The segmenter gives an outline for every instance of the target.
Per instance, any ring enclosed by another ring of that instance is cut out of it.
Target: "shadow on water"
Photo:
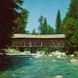
[[[19,68],[32,65],[33,61],[32,59],[32,61],[29,59],[35,58],[31,56],[25,56],[21,55],[23,56],[19,55],[20,56],[16,55],[10,55],[8,56],[0,56],[0,71],[4,71],[8,70],[12,69],[10,70],[15,70]],[[30,63],[30,61],[31,61],[31,62]]]

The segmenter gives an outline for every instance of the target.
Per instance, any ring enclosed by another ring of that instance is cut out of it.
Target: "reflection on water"
[[[0,71],[0,78],[78,78],[78,65],[75,65],[70,62],[71,61],[69,60],[73,58],[61,59],[58,59],[54,57],[50,57],[46,56],[38,58],[36,58],[28,56],[11,56],[12,60],[11,58],[9,62],[11,62],[7,64],[6,62],[5,67],[6,68],[7,68],[6,70],[2,71]],[[0,67],[1,69],[1,65]]]

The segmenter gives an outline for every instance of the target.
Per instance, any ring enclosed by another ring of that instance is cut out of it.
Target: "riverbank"
[[[65,52],[55,51],[45,54],[47,53],[44,51],[37,51],[37,53],[30,53],[30,51],[27,51],[21,52],[15,49],[7,49],[6,52],[7,55],[16,55],[23,56],[21,55],[25,56],[23,55],[30,56],[28,55],[35,56],[40,55],[38,56],[42,55],[41,56],[45,55],[52,56],[56,55],[59,56],[67,56]],[[72,55],[68,55],[68,56],[75,57],[75,55],[73,53]]]

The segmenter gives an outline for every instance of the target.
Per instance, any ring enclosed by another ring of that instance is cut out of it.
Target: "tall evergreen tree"
[[[56,33],[59,34],[60,33],[61,25],[61,17],[60,10],[58,10],[56,21]]]
[[[43,24],[44,18],[45,17],[41,16],[40,17],[38,20],[40,24],[38,28],[40,34],[42,34]]]
[[[53,28],[49,25],[48,26],[47,19],[42,16],[40,16],[39,20],[40,24],[38,29],[39,29],[40,34],[54,34],[55,32]]]
[[[49,24],[48,27],[48,34],[54,34],[55,33],[54,28],[52,28]]]
[[[42,34],[48,34],[48,28],[47,19],[45,17],[42,29]]]
[[[68,12],[68,17],[71,18],[76,19],[74,20],[78,19],[78,0],[71,0],[70,6]]]
[[[22,4],[23,1],[21,0],[0,0],[0,48],[4,48],[11,44],[11,38],[14,31],[14,29],[13,31],[14,27],[18,26],[16,25],[18,24],[14,23],[14,20],[18,17],[19,17],[20,14],[17,12],[17,9],[21,9],[20,5],[18,4]]]
[[[63,28],[62,26],[64,32],[66,36],[65,41],[66,41],[66,45],[65,43],[66,46],[66,50],[67,48],[68,52],[72,54],[73,53],[75,52],[73,51],[78,51],[78,34],[77,36],[78,32],[78,29],[77,31],[78,27],[78,0],[71,0],[70,6],[67,13],[66,17],[64,18],[63,25],[62,24]]]
[[[67,20],[65,24],[64,23],[63,31],[66,36],[65,41],[65,46],[66,48],[69,52],[70,53],[72,54],[74,50],[73,45],[74,45],[72,41],[72,39],[75,29],[75,23],[74,19],[70,18],[68,19]]]
[[[15,27],[15,33],[27,33],[26,28],[28,21],[28,13],[29,13],[26,9],[22,9],[22,11],[20,13],[20,17],[19,17],[15,20],[15,24],[16,22],[18,26],[17,27],[16,29]]]
[[[35,29],[35,27],[32,32],[33,35],[38,35],[38,34]]]
[[[35,28],[34,30],[33,28],[32,34],[36,34]]]

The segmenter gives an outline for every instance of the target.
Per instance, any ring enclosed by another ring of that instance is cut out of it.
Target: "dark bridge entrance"
[[[39,48],[53,47],[64,47],[64,41],[65,35],[64,34],[50,35],[34,35],[20,34],[14,34],[12,47],[23,48],[31,48],[31,52],[36,52],[36,49]]]

